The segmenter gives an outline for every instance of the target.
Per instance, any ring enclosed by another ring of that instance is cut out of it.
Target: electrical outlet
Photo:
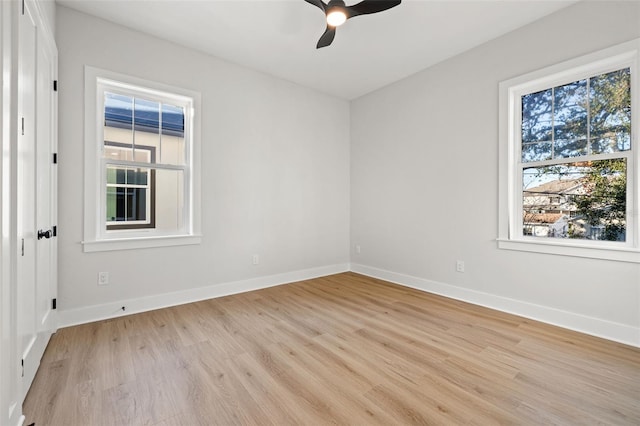
[[[357,254],[361,254],[361,247],[360,245],[356,245],[355,247],[356,251]]]
[[[98,275],[98,285],[108,285],[109,283],[109,273],[107,272],[99,272]]]
[[[461,260],[457,260],[456,263],[456,270],[457,272],[464,273],[465,271],[465,262]]]
[[[254,265],[258,265],[259,263],[259,255],[255,254],[252,257],[252,264]]]

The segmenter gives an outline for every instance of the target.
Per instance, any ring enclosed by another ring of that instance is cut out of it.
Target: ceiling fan
[[[400,4],[402,0],[364,0],[351,6],[346,6],[344,0],[330,0],[327,5],[321,0],[304,0],[307,2],[321,9],[326,16],[327,23],[327,27],[317,44],[317,49],[328,46],[333,42],[335,36],[336,28],[344,23],[346,20],[356,16],[375,13],[384,11],[394,7]]]

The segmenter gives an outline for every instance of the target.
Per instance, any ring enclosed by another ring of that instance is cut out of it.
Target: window
[[[106,172],[107,176],[106,191],[106,230],[128,229],[155,228],[155,170],[147,168],[128,168],[115,165],[107,165]],[[105,154],[109,159],[109,156],[122,157],[131,146],[105,141]],[[147,146],[136,146],[137,156],[141,157],[149,163],[155,162],[155,148]]]
[[[640,262],[638,210],[638,160],[640,150],[637,146],[638,118],[638,50],[640,42],[638,40],[507,81],[500,84],[500,223],[499,247],[510,249]]]
[[[111,250],[199,243],[199,171],[197,158],[199,134],[197,111],[199,107],[199,94],[88,67],[85,71],[86,108],[85,191],[85,251]]]

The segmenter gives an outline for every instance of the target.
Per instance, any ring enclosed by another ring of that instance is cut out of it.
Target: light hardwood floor
[[[350,272],[273,288],[62,329],[53,336],[23,407],[29,425],[154,425],[243,424],[270,425],[371,424],[640,424],[640,350],[514,316],[383,282]]]

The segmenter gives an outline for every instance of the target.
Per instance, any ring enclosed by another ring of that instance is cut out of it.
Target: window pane
[[[184,108],[167,104],[162,104],[162,130],[163,134],[184,137]]]
[[[538,143],[529,143],[523,144],[522,149],[522,162],[528,162],[548,160],[552,158],[552,142],[540,142]]]
[[[174,231],[182,228],[184,219],[184,173],[180,170],[155,170],[155,185],[156,189],[155,194],[155,217],[156,229],[164,231]]]
[[[185,141],[183,137],[162,135],[161,158],[160,163],[166,164],[185,165]]]
[[[148,161],[148,153],[150,149],[156,150],[160,145],[160,131],[159,127],[160,119],[160,104],[157,102],[149,101],[144,99],[136,98],[135,101],[135,139],[136,153],[139,147],[143,150],[144,154],[140,159],[136,154],[136,161]]]
[[[124,202],[123,200],[124,192],[123,188],[112,187],[108,187],[107,190],[106,217],[107,222],[112,221],[124,220],[123,214]],[[120,205],[123,207],[119,216],[118,212],[118,207]]]
[[[591,141],[591,149],[593,154],[608,153],[630,150],[631,145],[630,133],[617,133],[615,134],[611,133],[598,138],[593,138]]]
[[[628,68],[577,81],[550,89],[522,96],[522,162],[543,161],[548,159],[578,157],[583,155],[618,152],[631,149],[631,112],[630,89],[630,70]]]
[[[107,169],[107,183],[109,184],[113,184],[117,183],[117,169],[109,167]]]
[[[148,179],[147,179],[149,171],[148,169],[126,169],[127,176],[126,183],[129,185],[147,185]]]
[[[172,105],[162,104],[162,129],[161,152],[161,157],[160,162],[166,164],[172,164],[183,165],[185,161],[184,120],[184,108]]]
[[[127,211],[126,221],[146,221],[146,206],[147,188],[126,188],[126,213]]]
[[[127,173],[126,175],[127,170],[125,169],[116,169],[116,183],[121,184],[125,184],[127,181],[126,176],[127,178]]]
[[[135,106],[135,127],[137,131],[146,131],[157,134],[159,131],[159,124],[160,104],[157,102],[136,98],[134,102]]]
[[[554,152],[554,158],[569,156],[573,156],[586,154],[586,149],[582,152],[580,149],[566,148],[579,140],[585,141],[585,148],[586,148],[587,130],[587,80],[582,80],[554,88],[554,111],[553,115],[554,125],[554,140],[559,141],[563,141],[564,149],[559,149]],[[564,152],[569,155],[563,155]]]
[[[125,146],[117,146],[109,145],[105,142],[104,156],[109,159],[116,160],[131,161],[133,158],[133,145]]]
[[[121,187],[107,187],[107,221],[125,221],[126,219],[125,215],[126,209],[126,205],[125,188]]]
[[[585,139],[575,140],[556,140],[554,150],[554,158],[562,158],[575,157],[588,154],[587,146],[587,142],[586,137]]]
[[[133,134],[132,124],[133,122],[133,98],[131,97],[105,92],[104,119],[104,129],[103,127],[105,145],[109,142],[121,145],[118,149],[105,147],[104,156],[108,158],[123,160],[132,160]]]
[[[120,169],[113,167],[107,167],[107,184],[126,184],[126,169]]]
[[[626,68],[613,72],[597,76],[590,79],[590,90],[589,97],[591,117],[590,129],[593,140],[591,148],[594,153],[602,153],[631,150],[631,120],[630,69]]]
[[[588,162],[578,162],[535,168],[524,168],[523,173],[523,234],[541,237],[626,241],[626,175],[627,167],[625,158]]]
[[[522,97],[522,143],[546,141],[552,141],[552,120],[553,104],[552,89],[526,95]]]
[[[133,120],[133,98],[128,96],[119,95],[113,93],[105,92],[105,126],[116,127],[118,128],[131,129]]]
[[[136,145],[136,147],[134,155],[134,161],[139,162],[145,163],[149,163],[154,162],[152,156],[152,150],[156,151],[155,150],[154,148],[141,147],[140,145]]]

